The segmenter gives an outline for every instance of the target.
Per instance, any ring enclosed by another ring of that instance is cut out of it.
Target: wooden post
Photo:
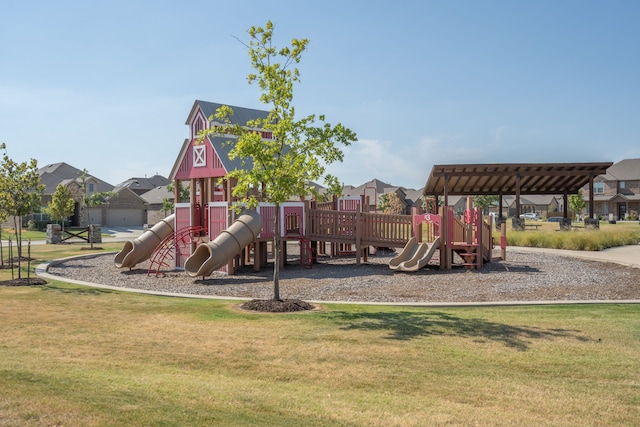
[[[361,238],[362,231],[361,222],[362,218],[361,213],[361,207],[356,211],[355,224],[355,243],[356,261],[356,265],[361,265],[361,257],[362,253]]]
[[[443,269],[451,269],[451,265],[449,259],[449,248],[450,248],[448,235],[449,233],[449,229],[448,225],[449,219],[449,211],[448,207],[444,206],[440,208],[441,216],[441,228],[440,232],[441,236],[440,251],[440,267]]]
[[[467,216],[469,216],[465,222],[466,239],[466,243],[469,244],[473,243],[473,233],[475,218],[473,215],[473,200],[471,196],[467,196],[466,203],[466,209],[468,212]]]
[[[262,247],[262,242],[258,241],[254,241],[254,258],[253,271],[256,272],[260,271],[261,265],[261,259],[262,255],[261,251]]]
[[[500,230],[501,230],[500,244],[501,250],[501,257],[503,261],[506,261],[506,241],[507,243],[506,234],[506,223],[502,222]]]

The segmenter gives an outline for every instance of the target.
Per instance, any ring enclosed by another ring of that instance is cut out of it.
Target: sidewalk
[[[623,246],[606,249],[602,251],[582,251],[544,248],[507,246],[507,261],[509,258],[509,250],[515,250],[524,252],[543,253],[554,254],[598,261],[610,262],[632,267],[636,268],[640,268],[640,244],[636,245]]]

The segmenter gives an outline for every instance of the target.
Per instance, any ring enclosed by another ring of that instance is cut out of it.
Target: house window
[[[594,182],[593,187],[594,185],[594,193],[599,194],[603,194],[604,192],[604,183],[602,182]]]
[[[94,185],[93,183],[89,183],[88,186],[88,191],[89,193],[93,193],[95,191],[94,189]]]
[[[621,189],[625,189],[625,181],[619,181],[619,188]]]

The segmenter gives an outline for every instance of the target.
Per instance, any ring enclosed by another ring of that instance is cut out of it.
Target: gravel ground
[[[310,301],[385,302],[478,302],[591,300],[619,300],[640,299],[640,269],[605,263],[546,254],[536,254],[508,249],[506,261],[498,260],[485,265],[479,272],[459,268],[449,271],[439,271],[437,259],[432,261],[429,267],[414,273],[393,272],[387,265],[395,253],[391,251],[380,251],[375,255],[370,255],[367,263],[357,266],[354,257],[340,257],[332,258],[321,256],[312,269],[303,268],[290,247],[288,265],[280,270],[280,291],[282,299],[298,299]],[[165,277],[147,276],[148,261],[131,270],[115,268],[113,253],[79,259],[69,260],[49,268],[49,273],[66,278],[113,286],[164,292],[259,299],[271,298],[273,294],[272,284],[273,268],[271,263],[259,273],[252,272],[252,266],[243,267],[236,275],[230,276],[216,273],[208,278],[192,278],[182,271],[167,271]]]

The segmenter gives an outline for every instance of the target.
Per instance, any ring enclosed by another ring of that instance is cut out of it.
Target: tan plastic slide
[[[438,238],[432,243],[417,243],[417,238],[413,237],[405,246],[399,255],[390,260],[389,267],[394,270],[410,272],[414,272],[426,266],[433,255],[440,245],[440,238]]]
[[[188,275],[192,277],[196,277],[200,276],[205,277],[224,266],[232,258],[241,253],[242,249],[253,242],[261,231],[262,225],[262,220],[260,216],[257,212],[250,210],[245,210],[233,223],[229,228],[225,230],[212,241],[208,243],[200,245],[189,258],[186,259],[184,268]]]
[[[175,215],[174,213],[159,222],[153,227],[137,238],[126,242],[123,248],[115,257],[115,265],[119,268],[125,267],[132,268],[139,263],[145,261],[150,258],[153,253],[163,240],[174,233]]]

